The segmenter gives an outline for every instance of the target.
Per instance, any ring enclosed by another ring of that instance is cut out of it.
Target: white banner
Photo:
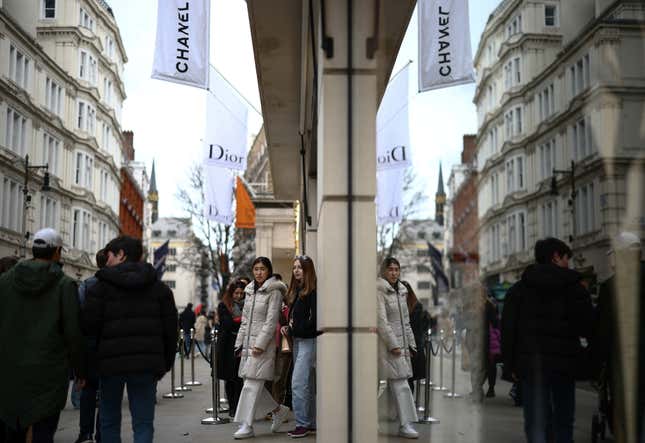
[[[470,36],[469,23],[468,0],[419,0],[418,6],[419,68],[419,92],[473,82],[475,81]]]
[[[204,207],[205,217],[211,220],[228,225],[232,224],[234,220],[233,202],[234,178],[230,171],[224,168],[208,165],[203,165],[205,182],[204,185],[205,196]]]
[[[377,223],[380,225],[391,223],[401,222],[403,215],[403,192],[405,169],[391,169],[377,172],[377,194],[376,199]]]
[[[152,78],[208,89],[209,57],[210,0],[158,0],[158,10],[156,44]]]
[[[377,133],[377,171],[391,169],[404,168],[411,165],[410,156],[409,116],[408,109],[409,75],[409,64],[393,77],[389,82],[377,113],[376,123]]]
[[[204,140],[205,144],[204,160],[206,164],[215,165],[227,168],[244,171],[247,163],[247,127],[248,107],[230,85],[214,68],[211,77],[211,88],[207,95],[206,112],[206,132]]]

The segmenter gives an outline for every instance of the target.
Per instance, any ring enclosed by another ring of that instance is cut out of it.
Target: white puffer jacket
[[[276,350],[275,341],[275,333],[278,322],[283,297],[287,290],[286,285],[272,276],[254,293],[254,282],[250,283],[245,289],[246,296],[242,316],[241,325],[236,339],[235,348],[243,347],[239,372],[241,378],[265,380],[274,380],[274,365]],[[251,350],[255,347],[265,350],[258,356],[253,356]]]
[[[403,284],[398,284],[398,293],[385,279],[379,278],[377,282],[377,303],[379,346],[379,379],[407,379],[413,376],[410,358],[410,347],[416,351],[416,345],[414,337],[409,321],[409,314],[407,304],[407,290]],[[400,348],[402,352],[398,357],[389,352],[396,348]]]

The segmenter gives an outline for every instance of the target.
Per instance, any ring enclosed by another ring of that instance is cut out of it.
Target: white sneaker
[[[418,432],[414,429],[410,423],[408,423],[399,427],[399,436],[409,439],[415,439],[419,438],[419,436]]]
[[[236,439],[245,439],[249,438],[254,437],[254,434],[253,427],[245,423],[242,423],[238,430],[233,434],[233,438]]]
[[[272,413],[272,419],[271,432],[278,432],[280,427],[286,420],[290,409],[284,405],[280,405],[278,411]]]

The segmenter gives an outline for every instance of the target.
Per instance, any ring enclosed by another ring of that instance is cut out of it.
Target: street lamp
[[[576,220],[575,201],[577,194],[575,182],[575,163],[572,159],[570,169],[560,170],[554,168],[552,171],[553,174],[551,179],[550,194],[556,196],[558,195],[557,181],[556,174],[568,174],[571,182],[571,194],[568,203],[571,208],[572,218],[572,235],[569,236],[570,243],[572,244],[576,236]]]
[[[27,230],[27,210],[29,209],[31,198],[28,187],[29,181],[29,171],[32,169],[37,170],[44,169],[43,183],[40,190],[46,192],[51,190],[50,183],[50,178],[48,170],[48,164],[42,165],[29,165],[29,157],[28,153],[25,157],[23,192],[23,205],[22,228],[23,239],[22,240],[22,249],[21,256],[22,258],[26,257],[26,252],[27,242],[31,234]]]

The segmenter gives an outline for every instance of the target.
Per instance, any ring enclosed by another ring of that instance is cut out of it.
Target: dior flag
[[[468,0],[419,0],[418,13],[419,29],[418,33],[419,63],[419,92],[462,84],[475,82],[473,66],[469,25]]]
[[[227,225],[232,224],[234,219],[232,200],[234,185],[234,180],[231,172],[227,169],[209,165],[204,165],[205,189],[205,196],[204,209],[206,218]]]
[[[394,223],[402,221],[403,211],[403,190],[405,169],[391,169],[377,172],[377,193],[376,200],[377,222],[380,226],[389,223]]]
[[[239,95],[221,75],[213,69],[211,77],[211,87],[207,97],[206,124],[204,162],[209,165],[215,165],[231,169],[245,171],[247,159],[247,120],[248,108]]]
[[[210,0],[158,0],[158,9],[156,45],[152,78],[208,89],[209,54]]]
[[[410,145],[408,106],[409,62],[403,69],[390,80],[378,110],[376,126],[377,130],[377,171],[410,167]]]

